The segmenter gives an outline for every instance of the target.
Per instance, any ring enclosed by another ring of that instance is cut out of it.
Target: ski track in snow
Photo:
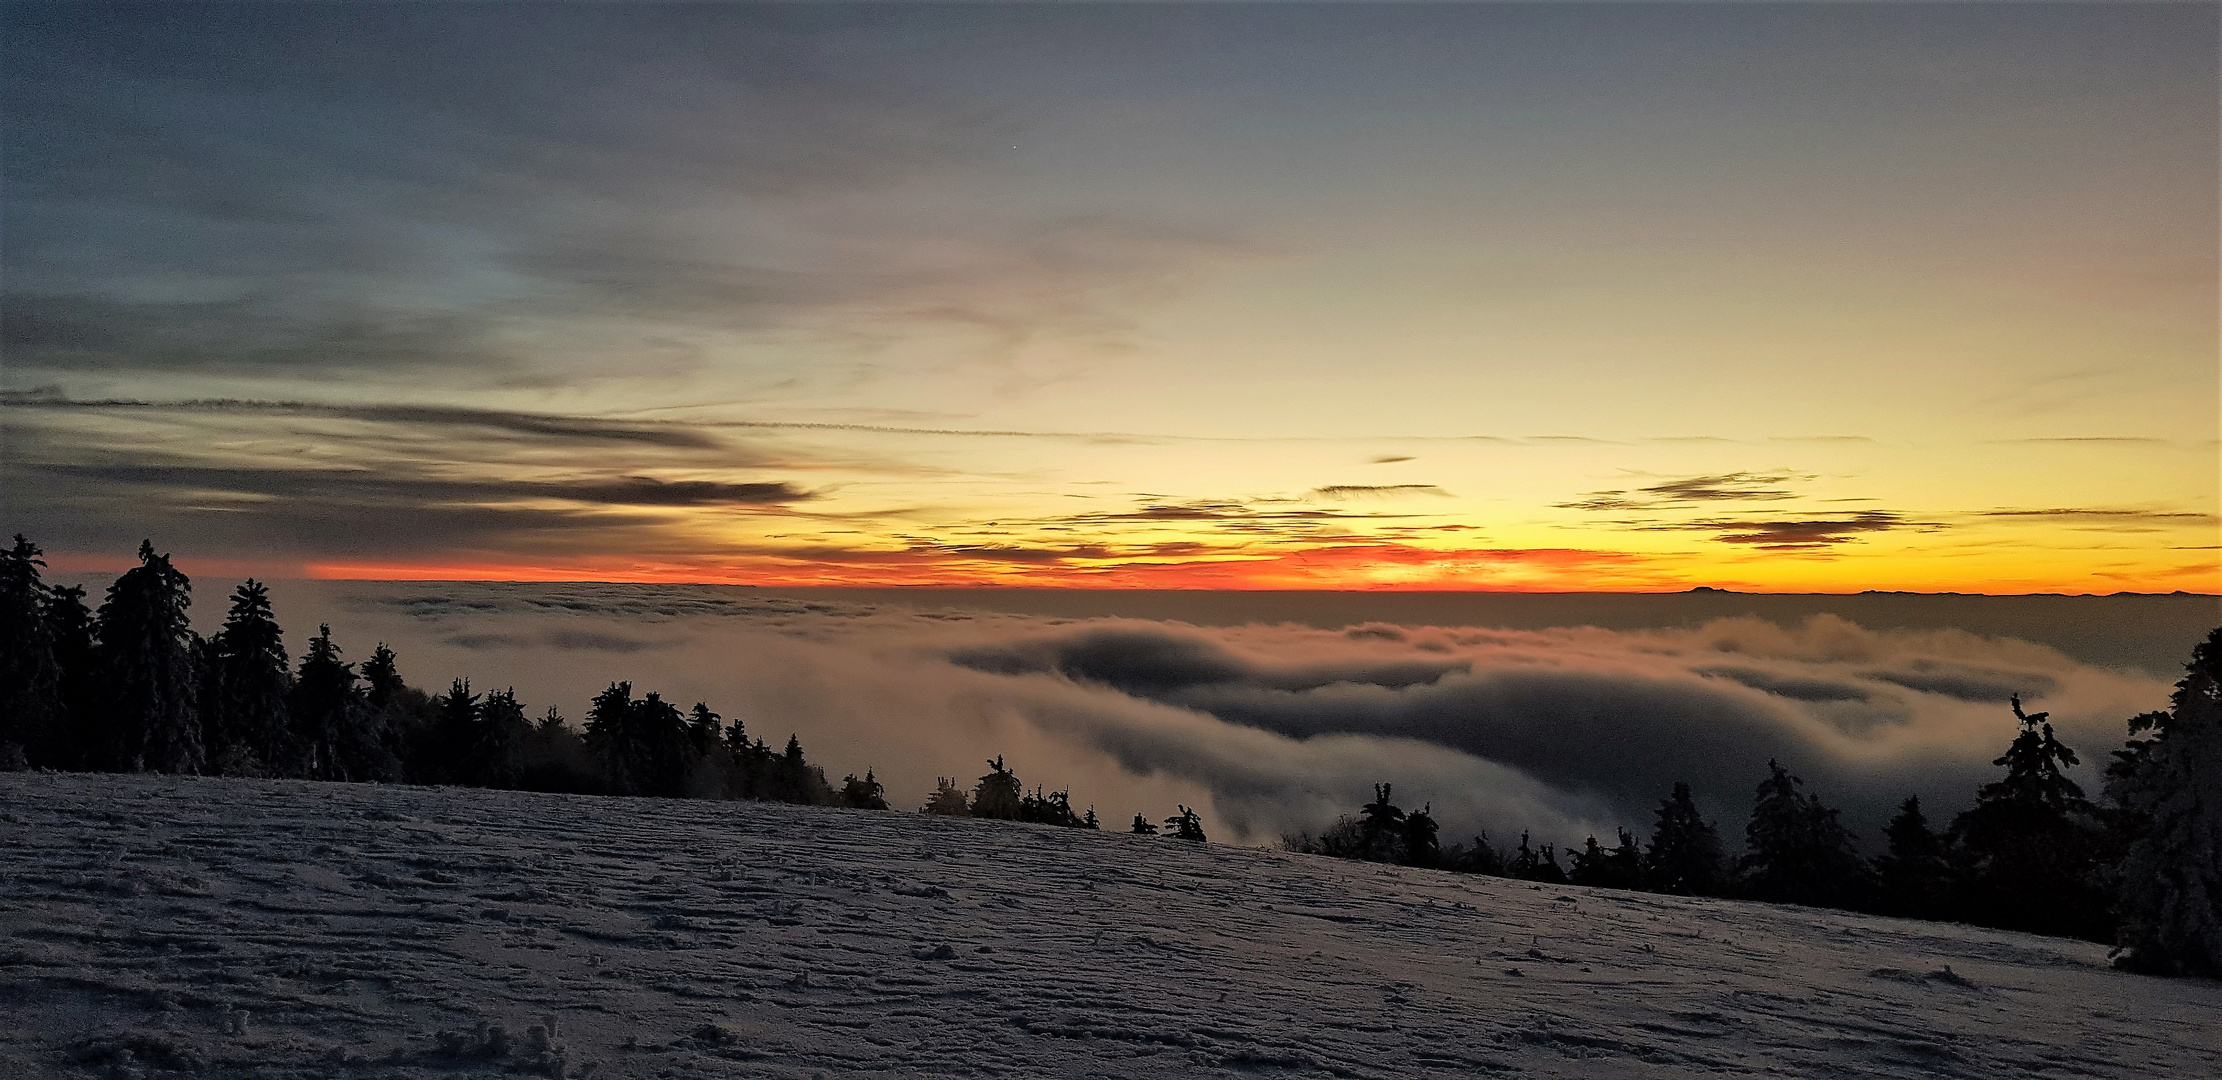
[[[1732,902],[1556,887],[1120,834],[768,804],[554,796],[492,791],[159,777],[0,774],[0,1074],[29,1076],[446,1076],[515,1073],[596,1077],[1669,1076],[1697,1073],[1862,1077],[2222,1076],[2222,983],[2135,977],[2108,969],[2103,946],[1967,928]]]

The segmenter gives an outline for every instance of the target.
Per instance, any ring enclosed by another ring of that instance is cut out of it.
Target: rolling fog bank
[[[1735,836],[1770,757],[1781,760],[1870,837],[1899,799],[1918,793],[1936,818],[1964,807],[2015,730],[2007,696],[2050,712],[2064,739],[2085,753],[2081,779],[2090,789],[2127,716],[2163,705],[2171,677],[2152,642],[2183,627],[2176,665],[2213,617],[2214,598],[1749,597],[1709,593],[1663,597],[975,592],[776,592],[735,587],[576,584],[277,582],[272,591],[293,652],[325,621],[350,660],[390,643],[409,682],[435,691],[464,676],[480,691],[513,686],[531,711],[555,704],[576,723],[593,693],[620,679],[684,704],[702,700],[776,744],[795,732],[833,775],[873,768],[897,807],[917,807],[942,775],[968,782],[1000,753],[1029,785],[1065,786],[1109,823],[1196,806],[1215,840],[1259,844],[1334,821],[1388,780],[1405,806],[1432,804],[1448,841],[1484,831],[1501,844],[1532,830],[1538,841],[1572,846],[1621,824],[1647,831],[1652,809],[1676,779],[1693,783],[1701,806]],[[220,623],[227,582],[201,579],[194,614],[205,633]],[[1813,606],[1871,602],[1878,626]],[[1989,611],[1970,628],[1938,625],[1952,610]],[[1752,603],[1778,604],[1777,619],[1739,612]],[[1990,635],[2002,625],[2036,626],[2027,637]],[[2149,655],[2133,667],[2091,659]]]

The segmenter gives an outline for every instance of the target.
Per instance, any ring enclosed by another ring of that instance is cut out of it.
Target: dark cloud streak
[[[231,414],[276,417],[313,417],[430,427],[480,429],[566,441],[632,443],[692,449],[720,449],[724,444],[715,436],[685,422],[617,420],[584,416],[407,404],[350,404],[239,399],[197,399],[162,401],[127,399],[70,399],[48,391],[0,391],[0,407],[57,411]]]

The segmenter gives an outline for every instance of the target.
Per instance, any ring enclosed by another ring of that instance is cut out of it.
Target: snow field
[[[655,1077],[1685,1076],[1696,1073],[1902,1077],[2222,1077],[2222,983],[2136,977],[2108,969],[2101,945],[1796,908],[1557,887],[1154,838],[888,813],[758,804],[555,796],[495,791],[142,776],[0,773],[0,1074],[30,1076],[446,1077],[464,1075]]]

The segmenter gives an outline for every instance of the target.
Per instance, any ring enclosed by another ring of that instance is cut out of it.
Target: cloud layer
[[[2014,730],[2007,695],[2049,712],[2065,740],[2085,751],[2084,783],[2122,735],[2121,720],[2165,700],[2165,680],[2079,663],[2044,645],[1953,630],[1874,630],[1828,614],[1787,626],[1747,616],[1676,629],[1498,629],[1365,623],[1330,629],[1283,624],[1212,627],[1145,619],[1045,617],[962,609],[914,610],[720,587],[287,584],[279,589],[281,615],[295,628],[329,620],[353,656],[384,639],[401,652],[404,674],[422,686],[468,674],[480,688],[514,685],[532,705],[554,703],[572,715],[608,680],[627,679],[679,701],[705,700],[774,743],[793,731],[834,772],[875,768],[899,803],[920,802],[938,776],[976,777],[987,757],[1007,754],[1028,782],[1065,786],[1112,823],[1186,804],[1204,809],[1215,837],[1256,843],[1329,823],[1386,780],[1407,804],[1432,803],[1450,835],[1513,838],[1523,829],[1562,845],[1622,824],[1647,831],[1651,809],[1674,781],[1687,779],[1733,843],[1768,758],[1780,759],[1870,836],[1897,800],[1916,793],[1940,816],[1963,807]]]

